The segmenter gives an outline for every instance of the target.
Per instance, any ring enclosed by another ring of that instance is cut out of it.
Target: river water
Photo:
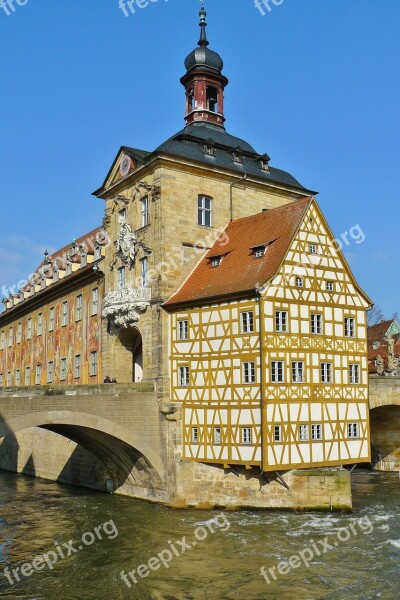
[[[221,512],[176,511],[160,506],[112,495],[106,495],[23,476],[0,472],[0,597],[15,600],[231,600],[323,600],[398,600],[400,596],[400,480],[398,475],[357,472],[353,477],[355,511],[351,514],[328,514],[309,512],[267,512],[263,511]],[[136,584],[127,574],[132,571]],[[125,573],[126,584],[121,577],[121,570]]]

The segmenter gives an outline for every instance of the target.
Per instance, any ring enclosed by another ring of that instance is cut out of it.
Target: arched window
[[[216,88],[209,86],[211,87],[207,87],[206,96],[207,105],[207,109],[212,112],[217,112],[218,110],[218,91]]]

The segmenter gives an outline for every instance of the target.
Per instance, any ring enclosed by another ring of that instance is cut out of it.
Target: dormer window
[[[59,270],[57,266],[55,264],[53,267],[53,282],[55,282],[59,281]]]
[[[95,243],[94,254],[94,260],[100,260],[101,256],[101,247],[99,243],[97,242]]]
[[[262,245],[256,246],[250,249],[253,251],[254,258],[258,259],[262,258],[265,254],[267,246],[268,245],[264,244]]]
[[[266,157],[262,157],[260,162],[261,168],[261,170],[264,171],[269,172],[269,169],[268,160]]]
[[[87,249],[85,245],[83,243],[80,247],[80,253],[81,263],[81,267],[85,267],[87,264]]]
[[[207,156],[212,156],[212,158],[215,154],[215,149],[213,146],[209,144],[205,144],[204,147],[204,154]]]
[[[72,272],[72,264],[71,262],[69,253],[68,252],[66,259],[66,275],[70,275]]]
[[[243,158],[238,152],[234,152],[233,155],[233,159],[234,163],[239,164],[243,164]]]
[[[78,249],[78,247],[76,243],[74,242],[71,246],[70,251],[70,255],[73,256],[77,253]]]
[[[221,256],[215,256],[210,258],[210,265],[212,268],[216,268],[219,267],[222,261],[223,257]]]

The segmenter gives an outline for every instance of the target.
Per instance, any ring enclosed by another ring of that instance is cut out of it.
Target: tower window
[[[212,200],[209,196],[199,195],[198,198],[198,225],[210,227],[212,226]]]
[[[218,91],[216,88],[212,87],[208,87],[206,93],[207,109],[212,112],[217,112],[218,98]]]

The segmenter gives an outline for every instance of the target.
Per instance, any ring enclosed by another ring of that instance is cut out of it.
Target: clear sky
[[[13,285],[36,269],[46,247],[52,249],[63,246],[102,222],[103,202],[90,195],[103,180],[121,144],[151,150],[183,126],[184,92],[178,80],[184,73],[183,59],[197,45],[199,0],[151,0],[135,0],[134,14],[124,15],[117,0],[14,0],[15,12],[1,6],[0,0],[1,103],[0,148],[2,217],[0,221],[0,285]],[[400,91],[399,78],[400,38],[400,0],[270,0],[263,16],[251,0],[206,0],[210,46],[222,55],[230,84],[226,91],[227,130],[249,141],[260,153],[268,152],[272,165],[289,171],[305,186],[320,192],[318,199],[337,238],[357,224],[365,234],[366,241],[345,246],[346,255],[362,287],[389,316],[400,307],[399,247],[399,190]]]

